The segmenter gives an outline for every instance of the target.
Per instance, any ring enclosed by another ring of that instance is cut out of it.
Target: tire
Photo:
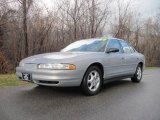
[[[95,66],[91,66],[86,72],[83,79],[81,86],[84,93],[89,96],[96,95],[101,90],[102,84],[102,74],[101,70],[97,67]]]
[[[142,66],[139,64],[136,69],[136,71],[133,77],[131,78],[132,82],[140,83],[139,82],[141,81],[142,77]]]

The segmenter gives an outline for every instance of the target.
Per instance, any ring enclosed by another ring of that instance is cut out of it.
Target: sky
[[[155,15],[157,12],[159,8],[160,10],[160,0],[130,0],[132,1],[134,2],[135,9],[139,12],[141,12],[142,13],[144,17],[149,17]],[[52,8],[53,5],[54,7],[54,1],[57,1],[55,0],[42,0],[46,5],[48,8]],[[130,1],[128,0],[122,0],[120,1],[125,2]]]
[[[140,0],[139,4],[138,5],[142,13],[144,13],[145,16],[151,16],[156,14],[158,10],[159,8],[160,10],[160,0]]]

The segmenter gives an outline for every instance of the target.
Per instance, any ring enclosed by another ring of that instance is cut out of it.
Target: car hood
[[[70,61],[73,61],[75,59],[79,59],[83,56],[87,56],[95,53],[91,52],[56,52],[54,53],[48,53],[36,55],[23,59],[21,62],[26,63],[66,63]]]

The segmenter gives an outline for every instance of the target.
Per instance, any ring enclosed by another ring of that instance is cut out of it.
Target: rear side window
[[[134,53],[135,51],[135,49],[128,43],[130,47],[131,52]]]
[[[135,52],[135,51],[131,45],[127,42],[126,41],[122,41],[119,43],[121,43],[124,53],[131,53]]]

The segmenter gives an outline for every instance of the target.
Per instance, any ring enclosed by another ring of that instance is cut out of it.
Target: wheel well
[[[90,64],[85,72],[85,73],[82,80],[81,85],[82,85],[83,80],[86,73],[88,69],[92,66],[96,66],[101,70],[102,74],[102,77],[103,79],[104,71],[103,67],[101,63],[95,62],[97,63],[94,63]]]
[[[143,68],[143,62],[141,62],[137,65],[141,65],[142,70]]]
[[[93,66],[97,66],[101,71],[102,73],[102,77],[104,75],[104,71],[103,67],[101,63],[95,62],[97,63],[92,63],[87,69],[87,71],[89,67]]]

